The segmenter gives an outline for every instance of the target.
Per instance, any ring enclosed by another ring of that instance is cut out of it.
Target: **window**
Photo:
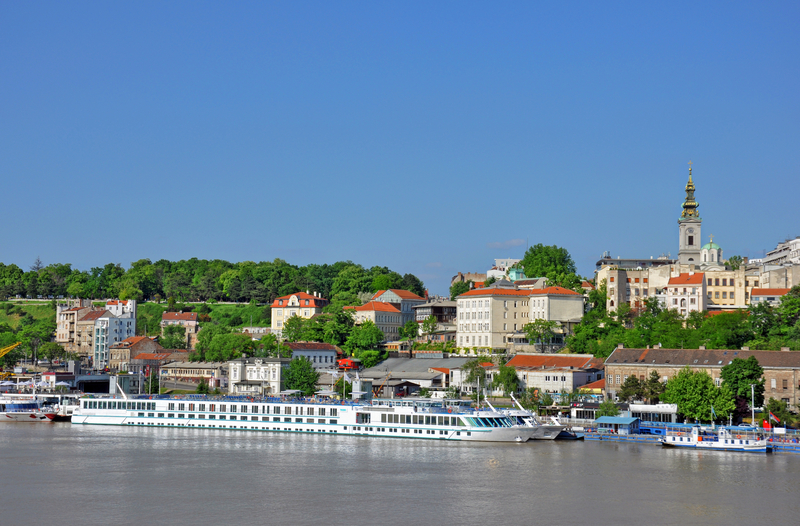
[[[771,379],[771,389],[775,390],[777,388],[776,383],[776,379],[772,378],[774,379]]]
[[[728,279],[724,278],[722,280],[722,286],[727,286],[727,280]]]
[[[712,278],[708,278],[707,283],[708,286],[712,286]]]
[[[719,299],[720,295],[719,291],[716,291],[715,294],[715,299]]]
[[[719,278],[715,278],[715,286],[719,286],[720,285],[720,281]]]
[[[722,299],[727,299],[727,292],[723,291],[722,294]]]
[[[620,383],[620,375],[618,374],[616,375],[615,376],[615,383],[618,384]]]
[[[689,235],[688,238],[688,244],[689,246],[693,246],[694,244],[693,240],[693,236],[691,235]]]
[[[782,382],[782,386],[783,390],[787,390],[788,388],[788,381],[787,379],[783,379]]]
[[[627,278],[627,283],[630,283],[631,282],[631,278]]]
[[[613,277],[610,277],[610,282],[612,282],[612,284],[615,280],[615,277],[611,276]]]

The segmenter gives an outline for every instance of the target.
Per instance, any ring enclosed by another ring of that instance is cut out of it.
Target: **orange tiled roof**
[[[585,389],[605,389],[605,379],[601,379],[594,382],[589,383],[582,386],[578,389],[584,390]]]
[[[581,287],[584,288],[591,289],[589,290],[594,290],[595,288],[596,287],[589,282],[587,281],[582,281]]]
[[[687,273],[683,273],[679,276],[670,278],[668,285],[702,285],[704,278],[704,273],[697,273],[691,274]]]
[[[111,300],[107,301],[106,305],[126,305],[128,304],[128,300]]]
[[[751,292],[751,296],[782,296],[788,293],[791,290],[787,288],[754,288]]]
[[[271,305],[273,307],[286,307],[287,305],[279,303],[280,301],[289,300],[293,296],[297,297],[298,300],[311,300],[308,306],[321,307],[327,306],[328,300],[324,298],[303,292],[296,292],[298,293],[291,294],[276,298]],[[307,306],[301,304],[300,306]]]
[[[361,312],[366,311],[375,311],[396,313],[400,313],[401,311],[389,303],[386,303],[374,301],[371,301],[361,306],[347,306],[343,309],[353,310]]]
[[[578,292],[558,286],[551,286],[541,289],[534,289],[529,291],[530,295],[580,295]]]
[[[448,368],[440,368],[433,367],[431,370],[439,372],[446,374],[448,374],[450,373],[450,369]]]
[[[172,353],[140,353],[131,359],[142,360],[162,360],[166,359],[170,357]]]
[[[506,366],[517,367],[550,368],[571,367],[583,369],[594,368],[593,357],[568,355],[524,355],[518,354],[507,363]]]
[[[372,298],[374,300],[376,299],[386,292],[390,291],[392,292],[402,299],[421,300],[425,299],[409,291],[400,289],[389,289],[387,290],[381,290],[375,293]]]

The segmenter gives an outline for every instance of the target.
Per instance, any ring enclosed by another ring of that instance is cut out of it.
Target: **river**
[[[408,439],[377,439],[323,435],[277,434],[211,430],[85,426],[0,423],[0,497],[2,524],[132,525],[137,524],[203,525],[208,524],[269,525],[482,524],[554,525],[621,524],[795,524],[800,512],[795,486],[800,468],[800,456],[666,450],[650,445],[571,441],[498,444],[444,442]]]

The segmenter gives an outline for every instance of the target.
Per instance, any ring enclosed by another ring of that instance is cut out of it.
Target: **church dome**
[[[720,250],[721,248],[720,246],[715,243],[711,242],[706,244],[701,247],[701,250]]]

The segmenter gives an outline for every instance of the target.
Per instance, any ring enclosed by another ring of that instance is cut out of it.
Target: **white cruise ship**
[[[238,396],[211,396],[197,395],[175,396],[154,395],[123,398],[119,397],[83,397],[71,416],[72,424],[94,425],[152,426],[261,432],[285,432],[350,435],[380,437],[468,441],[525,442],[531,438],[536,429],[518,424],[507,416],[495,411],[474,410],[461,404],[448,405],[440,401],[421,399],[376,400],[372,402],[339,401],[314,398],[254,398]]]

